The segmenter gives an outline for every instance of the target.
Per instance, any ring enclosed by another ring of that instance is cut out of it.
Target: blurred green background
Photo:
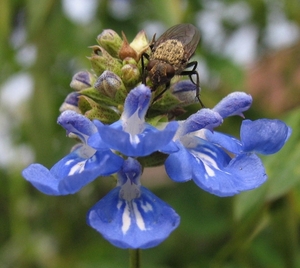
[[[65,131],[56,124],[60,105],[71,90],[69,86],[73,74],[80,70],[90,70],[90,64],[87,58],[91,52],[89,46],[96,44],[96,36],[108,27],[119,33],[123,30],[130,41],[143,28],[150,39],[155,32],[158,36],[174,24],[185,22],[193,23],[201,30],[202,38],[194,57],[199,63],[203,101],[207,107],[212,107],[228,93],[238,90],[251,93],[254,100],[252,108],[244,114],[251,120],[264,117],[282,119],[293,128],[293,134],[284,148],[276,155],[262,157],[269,176],[268,182],[258,189],[230,198],[219,198],[204,192],[191,182],[183,184],[175,184],[156,170],[149,170],[141,182],[157,195],[171,205],[181,217],[181,225],[167,240],[157,247],[142,252],[142,267],[164,268],[169,267],[300,267],[300,188],[299,181],[300,135],[299,130],[300,112],[300,0],[230,0],[226,1],[216,0],[163,0],[144,1],[140,0],[67,0],[63,1],[47,0],[0,0],[0,149],[0,267],[90,268],[95,267],[128,267],[128,252],[112,246],[85,223],[85,212],[113,187],[113,181],[98,179],[74,195],[60,197],[46,196],[36,190],[20,176],[21,170],[32,162],[38,162],[50,167],[68,152],[73,143],[65,137]],[[229,118],[220,129],[238,137],[241,118]]]

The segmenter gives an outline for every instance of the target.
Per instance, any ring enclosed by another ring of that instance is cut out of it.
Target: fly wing
[[[156,47],[167,40],[171,39],[175,39],[181,42],[184,48],[186,57],[187,57],[187,60],[192,56],[195,51],[200,40],[200,33],[199,31],[194,25],[190,24],[179,24],[170,28],[158,38],[153,47],[153,51],[155,51]]]

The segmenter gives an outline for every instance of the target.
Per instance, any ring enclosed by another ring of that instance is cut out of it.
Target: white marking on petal
[[[138,114],[139,110],[137,108],[137,111],[130,117],[126,119],[123,119],[123,130],[128,133],[134,136],[141,133],[143,131],[145,122],[139,118]]]
[[[140,139],[139,139],[138,135],[131,135],[130,133],[130,143],[134,146],[132,147],[137,147],[137,144],[140,143]]]
[[[130,179],[127,179],[126,183],[124,183],[121,187],[119,194],[119,197],[127,201],[131,201],[131,200],[139,197],[140,195],[140,186],[134,183],[133,182],[132,184]]]
[[[187,134],[185,135],[181,137],[180,136],[180,140],[184,147],[186,147],[188,149],[190,148],[191,149],[195,148],[198,144],[195,140],[194,137],[195,136],[191,134]]]
[[[119,200],[118,205],[117,203],[117,208],[120,209],[122,205],[123,201]]]
[[[207,174],[206,174],[205,173],[205,177],[207,180],[209,175],[209,177],[215,177],[215,173],[214,170],[205,163],[204,164],[205,169],[207,173]],[[208,175],[208,176],[206,175],[209,174]]]
[[[209,177],[213,177],[216,176],[215,173],[214,169],[219,170],[225,173],[230,175],[230,173],[220,169],[217,164],[217,163],[214,158],[213,158],[206,154],[202,153],[194,153],[196,152],[192,153],[200,160],[203,162],[205,170],[206,170],[207,174],[205,174],[205,178],[208,179]],[[217,159],[217,154],[214,152],[208,149],[205,149],[208,153],[214,155]],[[208,173],[208,177],[207,175]]]
[[[198,154],[192,153],[195,155],[197,155],[195,156],[204,162],[204,163],[214,167],[215,169],[219,169],[219,168],[216,162],[213,158],[208,155],[204,153],[196,153]]]
[[[207,140],[205,134],[207,130],[205,129],[201,129],[192,133],[194,134],[193,135],[205,140]]]
[[[216,162],[213,158],[206,154],[205,153],[193,152],[193,155],[197,158],[203,162],[204,166],[205,169],[207,174],[205,174],[205,178],[207,179],[210,177],[214,177],[215,175],[215,171],[212,169],[214,168],[218,170],[220,170]],[[215,155],[215,152],[212,151],[208,149],[205,150],[211,154]],[[207,175],[208,173],[208,177]]]
[[[141,202],[141,207],[144,211],[145,213],[149,211],[153,211],[153,208],[151,204],[147,202],[145,205]]]
[[[68,176],[70,176],[76,173],[80,173],[84,170],[84,166],[86,162],[86,160],[79,162],[73,166],[70,170],[68,174]]]
[[[78,154],[81,158],[85,158],[86,159],[92,157],[96,152],[96,150],[91,147],[87,145],[84,145],[79,149]]]
[[[77,129],[72,126],[70,126],[70,128],[68,130],[69,132],[67,136],[71,138],[76,138],[80,139],[83,144],[87,144],[87,141],[90,136],[82,133],[81,131],[80,133]]]
[[[203,150],[204,151],[208,153],[206,154],[210,154],[213,155],[216,159],[217,157],[217,153],[214,151],[208,148],[204,147]]]
[[[129,229],[131,224],[130,211],[128,203],[126,201],[126,204],[123,212],[122,219],[122,232],[125,236],[126,233]]]
[[[138,211],[138,207],[134,200],[133,203],[132,201],[134,216],[135,214],[136,223],[139,229],[143,231],[146,230],[145,225],[144,219],[143,218],[139,210]]]
[[[69,160],[64,164],[65,166],[69,165],[73,162],[75,161],[72,159],[70,160]]]

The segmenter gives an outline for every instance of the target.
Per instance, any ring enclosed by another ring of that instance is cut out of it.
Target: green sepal
[[[92,46],[93,52],[90,58],[89,56],[88,58],[91,62],[92,67],[96,75],[99,76],[106,70],[107,70],[111,71],[119,76],[121,76],[122,61],[118,59],[113,57],[103,48],[99,46]]]
[[[121,101],[125,99],[128,93],[122,80],[118,75],[109,71],[105,71],[96,81],[94,84],[94,89],[95,89],[101,94],[111,99],[120,99]],[[122,104],[124,103],[119,103]]]
[[[160,99],[155,101],[150,107],[147,114],[148,118],[151,118],[159,115],[163,115],[168,113],[168,112],[173,110],[180,105],[181,102],[169,91],[167,90],[168,91],[164,92]]]
[[[110,29],[107,29],[97,36],[97,41],[99,45],[103,48],[112,56],[116,58],[118,58],[118,54],[122,45],[123,41],[121,37],[114,31]]]
[[[154,117],[148,118],[146,118],[147,123],[155,127],[158,125],[160,124],[158,123],[167,123],[168,121],[168,117],[165,115],[159,115]]]
[[[120,119],[120,115],[110,108],[106,106],[100,105],[93,100],[85,96],[80,96],[78,102],[78,106],[83,115],[84,115],[91,120],[97,119],[98,120],[105,124],[110,124]]]
[[[119,105],[123,105],[125,100],[126,96],[122,90],[118,90],[116,93],[114,98],[109,97],[101,93],[94,88],[90,87],[91,88],[84,89],[80,91],[80,95],[81,94],[88,97],[92,99],[99,104],[110,106],[118,107]]]
[[[122,73],[121,78],[125,85],[129,92],[133,87],[135,87],[140,81],[141,83],[141,74],[137,66],[132,64],[126,64],[122,67],[121,71]]]
[[[151,106],[151,108],[160,111],[168,111],[181,104],[180,100],[176,97],[168,90],[166,90],[160,98],[154,102]],[[156,93],[155,95],[157,96],[157,93],[155,92]]]

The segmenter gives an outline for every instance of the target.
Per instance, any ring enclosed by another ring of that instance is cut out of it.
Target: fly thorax
[[[160,60],[170,64],[174,67],[175,71],[182,66],[182,59],[185,57],[183,44],[179,41],[175,39],[169,39],[171,40],[167,40],[159,45],[155,50],[151,58],[155,60]]]
[[[155,60],[151,60],[148,65],[147,68],[148,74],[153,84],[153,85],[157,86],[162,85],[167,83],[173,78],[175,74],[175,70],[172,65],[167,63],[163,61]]]

